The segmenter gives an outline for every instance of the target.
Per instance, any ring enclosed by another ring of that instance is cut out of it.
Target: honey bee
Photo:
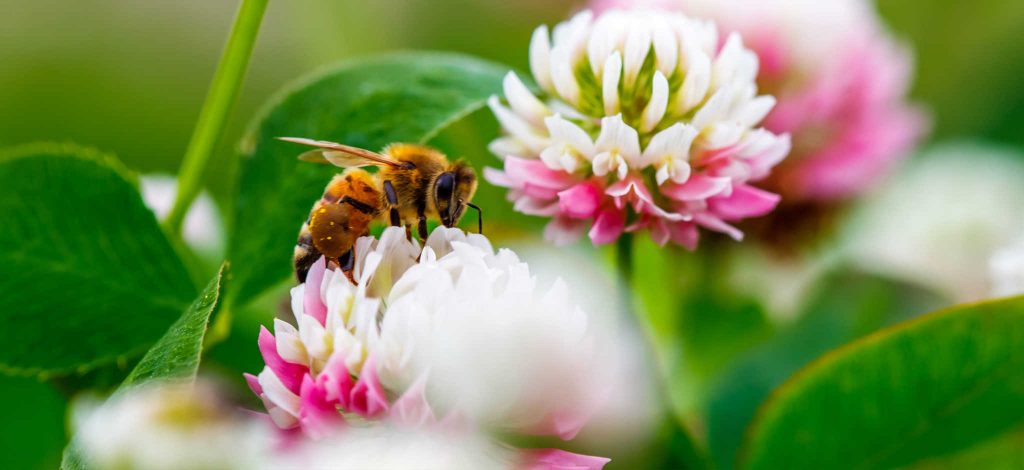
[[[329,182],[321,198],[315,202],[308,218],[300,230],[293,258],[294,270],[299,281],[303,283],[312,264],[322,255],[346,271],[351,271],[354,260],[352,249],[358,237],[369,234],[370,223],[381,218],[394,226],[405,225],[408,238],[415,224],[420,240],[427,239],[427,218],[434,218],[447,228],[457,224],[467,206],[478,212],[478,231],[482,231],[482,210],[470,202],[477,188],[477,177],[472,167],[460,159],[451,163],[443,153],[425,146],[401,143],[390,144],[380,153],[336,143],[302,138],[281,137],[280,140],[316,147],[298,156],[300,160],[334,165],[346,169]],[[377,166],[378,172],[370,173],[360,167]]]

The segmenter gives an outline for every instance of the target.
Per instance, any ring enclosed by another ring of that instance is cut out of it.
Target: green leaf
[[[149,350],[124,381],[121,388],[133,386],[152,380],[194,378],[198,369],[204,339],[211,315],[217,306],[219,297],[223,287],[227,267],[225,263],[199,296],[178,320],[173,324],[162,338]]]
[[[291,254],[299,228],[336,168],[299,162],[296,157],[305,150],[293,144],[277,141],[274,137],[295,136],[335,141],[375,150],[393,142],[427,142],[446,127],[483,106],[490,95],[499,93],[507,67],[465,56],[446,53],[412,52],[387,55],[347,62],[302,80],[275,99],[242,145],[244,156],[229,255],[236,272],[229,299],[252,299],[271,286],[291,276]]]
[[[227,268],[225,263],[199,296],[167,331],[161,339],[152,347],[135,367],[111,398],[128,391],[132,388],[152,381],[169,380],[193,380],[197,373],[201,358],[203,342],[210,318],[217,306],[225,279]],[[89,468],[75,439],[65,449],[61,467],[65,470],[75,470]]]
[[[908,321],[866,337],[826,354],[791,378],[762,407],[751,429],[741,459],[745,468],[891,468],[961,449],[1024,424],[1024,347],[1024,296],[956,307]]]
[[[717,466],[724,469],[734,467],[736,454],[742,443],[743,433],[755,415],[758,406],[780,385],[795,372],[825,352],[878,329],[944,305],[943,301],[931,294],[902,283],[840,268],[818,282],[817,291],[795,323],[784,328],[768,341],[751,349],[723,372],[711,389],[707,406],[708,443]]]
[[[67,145],[38,144],[16,148],[0,154],[0,293],[0,320],[6,327],[0,330],[0,370],[18,374],[52,375],[84,371],[144,352],[162,334],[197,293],[188,272],[138,193],[135,178],[111,157],[90,150]]]

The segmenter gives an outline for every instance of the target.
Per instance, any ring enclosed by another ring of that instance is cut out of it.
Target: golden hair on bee
[[[356,239],[368,231],[371,221],[380,218],[394,226],[404,225],[409,233],[414,225],[421,240],[427,238],[427,219],[437,219],[446,227],[454,227],[464,214],[466,206],[478,211],[478,230],[482,232],[482,211],[471,202],[478,185],[475,170],[465,161],[450,161],[446,155],[436,149],[416,144],[396,143],[388,146],[380,153],[336,143],[302,138],[283,137],[279,140],[315,147],[299,156],[301,160],[335,165],[347,169],[330,182],[322,197],[314,204],[309,217],[301,229],[293,260],[297,277],[303,282],[310,266],[322,255],[346,270],[350,270],[353,258],[351,251]],[[357,167],[376,166],[380,170],[372,174]]]

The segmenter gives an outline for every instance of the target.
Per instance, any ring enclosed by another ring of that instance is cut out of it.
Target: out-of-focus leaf
[[[163,337],[149,350],[132,371],[115,394],[125,393],[132,388],[152,381],[173,380],[183,380],[190,381],[195,378],[200,362],[203,342],[210,318],[217,305],[224,281],[227,268],[225,263],[199,296],[167,331]],[[72,440],[65,450],[61,466],[63,470],[75,470],[89,468],[76,441]]]
[[[52,375],[86,370],[140,353],[154,343],[197,293],[182,262],[140,197],[133,176],[114,159],[91,150],[71,146],[39,144],[16,148],[0,154],[0,293],[0,320],[7,327],[0,329],[0,369],[19,374]]]
[[[742,468],[891,468],[961,449],[1024,424],[1024,348],[1024,296],[956,307],[908,321],[856,341],[819,358],[780,387],[762,407],[750,429],[740,460]]]
[[[718,468],[733,468],[736,453],[741,444],[744,430],[753,418],[758,407],[772,391],[795,372],[825,352],[880,328],[941,306],[944,302],[932,294],[908,285],[851,271],[841,270],[819,280],[816,297],[812,298],[796,323],[783,329],[774,337],[748,351],[722,374],[712,387],[706,408],[709,446]]]
[[[241,170],[240,185],[228,253],[234,267],[235,278],[228,299],[252,299],[269,287],[288,278],[290,274],[290,260],[298,229],[336,168],[299,162],[295,157],[307,149],[274,139],[281,136],[295,136],[334,141],[375,150],[393,142],[427,142],[444,128],[484,105],[489,96],[500,92],[502,78],[508,69],[500,65],[456,54],[419,52],[394,54],[347,62],[327,71],[302,80],[300,85],[289,89],[275,100],[242,145],[246,159]]]
[[[996,470],[1014,470],[1024,468],[1024,428],[1020,428],[953,454],[927,459],[907,467],[911,470],[977,469]]]
[[[40,470],[55,468],[60,459],[61,451],[66,441],[63,421],[66,407],[66,402],[51,385],[30,377],[0,377],[0,400],[8,405],[0,422],[0,468],[15,469]]]

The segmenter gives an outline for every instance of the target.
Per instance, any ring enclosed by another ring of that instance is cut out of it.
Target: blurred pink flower
[[[738,32],[760,58],[759,88],[777,97],[778,103],[763,122],[771,132],[791,134],[794,148],[788,159],[772,172],[767,187],[782,194],[787,202],[840,200],[856,196],[877,181],[910,151],[926,131],[927,123],[922,112],[907,103],[906,96],[913,65],[910,51],[888,32],[868,0],[670,0],[654,1],[600,0],[592,3],[594,9],[656,7],[680,10],[695,16],[715,21],[723,32]]]
[[[488,373],[467,371],[467,364],[461,347],[478,347],[477,355],[493,361],[505,358],[475,342],[492,332],[479,329],[471,318],[451,322],[431,319],[431,315],[460,313],[457,307],[440,305],[441,299],[468,307],[465,313],[485,323],[490,313],[509,318],[495,302],[519,299],[511,308],[522,310],[525,318],[539,311],[543,322],[518,325],[538,337],[535,328],[548,328],[568,345],[581,340],[581,313],[557,302],[568,298],[553,290],[542,300],[534,300],[521,282],[529,270],[508,250],[495,254],[485,237],[441,227],[432,234],[422,252],[416,242],[407,240],[401,228],[388,228],[379,240],[366,236],[356,243],[355,284],[340,270],[328,269],[322,258],[313,265],[305,282],[292,290],[292,306],[297,326],[275,319],[274,333],[261,327],[258,344],[266,366],[258,376],[244,375],[251,389],[262,400],[272,421],[282,429],[299,429],[311,439],[343,438],[352,419],[409,428],[426,428],[434,432],[470,432],[491,427],[499,419],[506,430],[572,438],[589,417],[581,404],[589,401],[569,391],[578,376],[562,373],[563,380],[549,380],[567,392],[567,400],[527,393],[524,397],[494,389]],[[514,468],[600,468],[607,459],[545,449],[524,451]],[[507,364],[501,377],[529,381],[517,371],[537,372],[529,354],[515,353],[515,364]],[[556,345],[569,357],[592,357],[587,348]],[[566,317],[576,333],[559,329],[558,316]],[[480,283],[485,279],[510,284],[490,290]],[[545,366],[558,368],[557,357],[547,354]],[[416,336],[447,337],[443,344],[432,344],[429,338]],[[451,326],[476,327],[465,336]],[[368,294],[372,291],[387,298],[387,305]],[[438,402],[446,412],[442,417],[434,412]],[[453,275],[447,288],[436,284]],[[488,397],[497,404],[473,402]],[[557,313],[543,307],[560,307]],[[467,280],[458,282],[464,272]],[[423,298],[429,290],[432,299]],[[503,329],[510,336],[517,332]]]
[[[504,80],[505,105],[495,96],[488,104],[507,134],[491,142],[491,151],[505,160],[502,170],[485,169],[485,177],[492,183],[509,189],[508,198],[521,213],[552,218],[544,233],[558,245],[574,241],[586,232],[594,244],[613,243],[623,232],[648,231],[656,242],[663,245],[670,241],[691,249],[696,248],[700,227],[742,238],[732,222],[769,213],[780,197],[750,185],[764,178],[789,152],[789,137],[756,127],[776,103],[773,97],[756,94],[758,60],[737,35],[729,35],[721,48],[715,25],[676,13],[611,10],[594,19],[588,10],[555,27],[550,37],[546,25],[535,30],[530,46],[530,68],[543,93],[537,96],[512,72]]]

